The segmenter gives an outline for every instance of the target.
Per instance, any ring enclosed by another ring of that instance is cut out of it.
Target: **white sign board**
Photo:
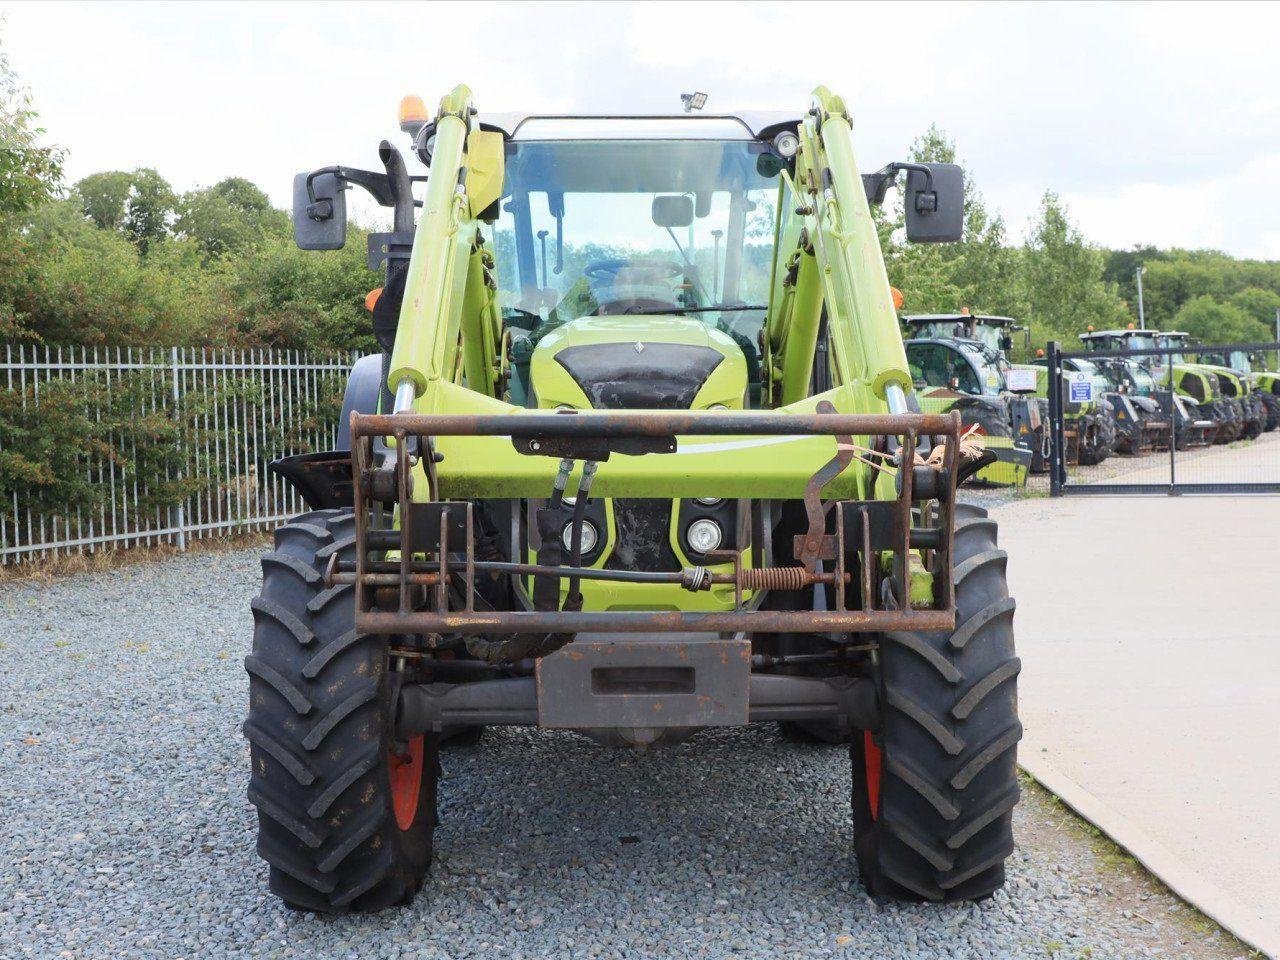
[[[1031,369],[1017,368],[1010,368],[1005,374],[1007,389],[1013,392],[1034,392],[1036,388],[1036,371]]]
[[[1063,374],[1068,383],[1068,400],[1072,403],[1087,403],[1093,401],[1093,384],[1089,375],[1081,372],[1068,372]]]

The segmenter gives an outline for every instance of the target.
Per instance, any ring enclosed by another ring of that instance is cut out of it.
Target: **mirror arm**
[[[383,140],[379,146],[379,156],[383,163],[385,170],[386,184],[391,195],[393,210],[393,230],[398,232],[414,230],[414,201],[410,178],[401,153],[387,141]]]
[[[933,193],[933,175],[929,165],[911,162],[891,162],[876,172],[863,175],[864,186],[866,190],[868,202],[873,205],[883,205],[889,187],[893,186],[899,173],[905,171],[913,171],[921,173],[925,176],[925,188],[923,193]]]
[[[306,181],[306,187],[309,203],[306,213],[310,219],[321,222],[334,216],[332,201],[328,199],[316,199],[313,181],[318,177],[327,174],[331,174],[344,184],[354,184],[363,188],[372,195],[381,206],[395,206],[396,200],[394,190],[387,174],[339,166],[335,165],[318,169],[308,174]]]

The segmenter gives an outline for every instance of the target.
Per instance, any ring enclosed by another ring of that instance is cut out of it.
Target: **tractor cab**
[[[920,314],[903,316],[902,321],[907,326],[909,339],[949,339],[975,341],[981,345],[983,352],[994,362],[1008,366],[1010,352],[1014,346],[1013,333],[1022,331],[1029,346],[1029,326],[1021,324],[1009,317],[974,314],[962,312],[953,314]]]
[[[967,330],[961,323],[951,324],[952,315],[945,318],[904,318],[920,336],[904,341],[908,365],[921,409],[932,412],[959,411],[967,427],[976,427],[984,436],[987,447],[999,458],[976,474],[976,481],[997,485],[1019,485],[1024,483],[1039,448],[1040,409],[1032,402],[1010,393],[1005,375],[1010,366],[996,347],[978,338],[950,336]],[[925,333],[946,335],[924,337]]]
[[[1200,350],[1197,355],[1199,362],[1209,365],[1227,367],[1243,377],[1251,377],[1253,373],[1253,362],[1254,356],[1245,350],[1224,350],[1220,348],[1215,348],[1208,350]]]
[[[905,342],[909,367],[917,390],[944,389],[971,395],[999,396],[1006,388],[1002,367],[997,359],[993,359],[982,343],[976,340],[944,339],[914,339]]]
[[[795,120],[690,116],[666,118],[530,118],[495,120],[504,132],[504,188],[492,221],[483,228],[495,260],[503,339],[509,342],[511,401],[530,408],[738,409],[758,404],[761,393],[760,336],[769,302],[781,173],[787,162],[771,141],[782,134],[794,140]]]

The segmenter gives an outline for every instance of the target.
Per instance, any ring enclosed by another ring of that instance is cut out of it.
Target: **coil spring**
[[[800,590],[809,583],[809,576],[804,567],[788,567],[750,568],[741,569],[741,580],[743,588],[761,590]]]

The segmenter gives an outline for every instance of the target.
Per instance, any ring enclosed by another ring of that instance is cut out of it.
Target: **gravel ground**
[[[853,873],[847,753],[783,742],[769,726],[710,732],[656,754],[617,753],[570,734],[492,730],[480,745],[447,753],[434,874],[412,908],[378,915],[332,919],[288,912],[265,893],[265,868],[253,852],[256,823],[244,796],[247,751],[239,732],[248,686],[240,664],[252,626],[247,607],[258,578],[257,550],[189,556],[73,577],[45,586],[9,584],[0,592],[0,958],[367,957],[794,957],[1045,958],[1236,957],[1246,952],[1154,883],[1033,787],[1016,813],[1017,848],[1006,889],[982,904],[955,907],[880,905],[868,899]]]

